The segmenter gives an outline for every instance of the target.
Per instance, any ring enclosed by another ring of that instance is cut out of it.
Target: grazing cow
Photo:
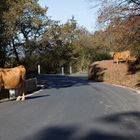
[[[19,88],[19,94],[16,100],[17,100],[17,101],[21,99],[22,101],[25,100],[24,87],[25,82],[23,81],[25,80],[26,70],[24,66],[20,65],[20,66],[12,68],[0,68],[0,89],[12,89]]]
[[[128,51],[116,52],[115,51],[113,55],[113,59],[118,65],[119,61],[126,61],[128,63],[130,59],[130,51],[126,50]]]

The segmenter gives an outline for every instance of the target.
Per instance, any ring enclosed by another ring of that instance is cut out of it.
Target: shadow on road
[[[29,96],[25,98],[28,100],[35,99],[42,98],[50,96],[51,95],[35,95],[33,96]]]
[[[99,131],[95,131],[91,132],[85,136],[80,138],[75,138],[74,135],[78,130],[74,129],[76,128],[66,127],[59,127],[55,126],[57,127],[51,127],[53,128],[44,129],[41,133],[40,131],[39,135],[35,136],[37,139],[32,138],[35,140],[139,140],[137,139],[132,139],[126,136],[127,137],[123,136],[119,136],[115,134],[110,134],[104,133],[98,130]]]
[[[140,133],[140,112],[122,112],[124,113],[120,113],[107,116],[104,117],[99,119],[99,121],[106,123],[113,124],[118,125],[116,126],[121,126],[127,130],[130,130],[139,132],[139,135]],[[140,135],[139,136],[140,139]]]
[[[57,126],[47,127],[41,130],[37,133],[34,135],[28,137],[27,139],[42,140],[139,140],[140,138],[140,112],[122,112],[124,113],[113,114],[96,120],[97,122],[102,123],[103,123],[104,126],[113,125],[114,128],[116,128],[120,131],[116,133],[114,130],[110,129],[110,131],[108,131],[101,129],[98,126],[97,128],[99,129],[91,129],[90,132],[85,133],[87,134],[80,133],[80,135],[75,135],[80,132],[80,127],[74,126]],[[121,131],[123,131],[126,133],[121,133]]]
[[[87,76],[68,76],[64,75],[66,76],[56,75],[40,75],[36,78],[38,79],[38,83],[39,85],[43,85],[43,88],[54,88],[58,89],[61,88],[65,88],[75,86],[89,85],[88,84]]]

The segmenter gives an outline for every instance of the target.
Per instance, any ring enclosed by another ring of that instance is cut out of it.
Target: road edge
[[[106,84],[118,87],[131,90],[139,94],[140,94],[140,90],[139,90],[129,87],[121,85],[109,83],[108,82],[104,82],[102,83]]]

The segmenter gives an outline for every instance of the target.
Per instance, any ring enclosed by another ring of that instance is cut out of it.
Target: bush
[[[111,57],[108,51],[100,50],[100,51],[95,52],[97,53],[93,53],[96,54],[92,57],[94,57],[93,60],[96,61],[107,60],[111,59]]]

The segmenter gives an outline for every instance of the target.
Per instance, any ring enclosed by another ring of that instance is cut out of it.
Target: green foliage
[[[0,52],[2,51],[2,54],[5,54],[5,58],[0,59],[6,61],[6,54],[7,56],[7,57],[11,57],[16,56],[16,60],[18,64],[21,56],[22,58],[23,56],[28,58],[35,53],[36,48],[38,43],[37,43],[40,36],[47,30],[48,26],[50,23],[50,21],[46,15],[47,9],[48,8],[43,8],[38,4],[38,0],[26,0],[16,1],[6,0],[4,4],[3,2],[3,7],[7,7],[2,11],[2,17],[3,21],[0,25],[0,30],[4,30],[1,36],[5,36],[5,39],[2,39],[3,43],[0,44],[0,48],[2,48]],[[6,42],[4,45],[4,41]]]
[[[105,60],[111,59],[111,57],[108,51],[104,50],[100,50],[96,52],[94,56],[94,60],[96,61]]]

